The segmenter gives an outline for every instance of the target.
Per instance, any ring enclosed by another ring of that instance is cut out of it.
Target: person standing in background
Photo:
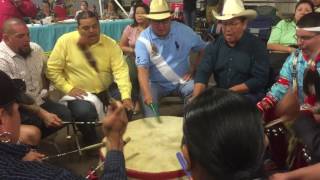
[[[87,1],[83,0],[84,1],[80,1],[80,10],[77,11],[75,15],[75,20],[79,14],[80,13],[85,11],[89,11],[89,5]]]
[[[143,16],[149,13],[149,7],[145,4],[142,2],[138,2],[134,4],[133,13],[133,17],[134,21],[133,24],[129,25],[124,29],[120,42],[120,47],[126,56],[126,59],[129,69],[130,78],[132,86],[132,91],[131,96],[134,103],[134,112],[136,112],[140,110],[139,99],[139,84],[137,74],[137,68],[135,64],[135,44],[140,34],[144,29],[148,27],[149,23],[147,19]]]
[[[195,24],[196,14],[196,0],[183,0],[183,10],[184,20],[185,24],[192,28],[193,28]]]
[[[3,24],[7,19],[14,18],[24,19],[22,18],[24,17],[29,17],[33,18],[36,16],[37,12],[36,6],[33,4],[32,0],[1,0],[0,3],[0,42],[2,38],[2,34]]]
[[[315,8],[315,12],[318,12],[319,14],[320,10],[320,0],[312,0],[312,4],[313,3]]]

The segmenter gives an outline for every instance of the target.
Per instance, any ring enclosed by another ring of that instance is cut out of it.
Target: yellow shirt
[[[129,73],[127,64],[124,60],[122,51],[115,41],[101,33],[99,42],[91,46],[89,49],[95,59],[99,72],[98,74],[92,66],[88,63],[82,51],[78,48],[77,43],[80,36],[77,30],[63,35],[58,40],[49,58],[47,65],[47,76],[53,83],[56,88],[67,94],[72,88],[76,87],[92,93],[98,93],[107,89],[113,80],[118,84],[122,99],[126,99],[130,98],[131,92],[131,85],[129,77]]]

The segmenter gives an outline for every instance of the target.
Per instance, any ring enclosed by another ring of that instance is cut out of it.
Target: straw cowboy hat
[[[161,20],[169,18],[171,15],[170,13],[170,9],[168,4],[166,0],[152,0],[150,4],[150,11],[148,15],[145,15],[146,18],[153,20]]]
[[[228,20],[237,17],[245,17],[248,19],[252,19],[256,18],[257,14],[256,11],[252,10],[246,10],[244,7],[242,0],[225,0],[224,7],[223,5],[222,15],[213,10],[212,13],[215,18],[219,20]]]

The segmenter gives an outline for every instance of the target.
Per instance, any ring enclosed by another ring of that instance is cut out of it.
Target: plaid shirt
[[[29,179],[36,180],[54,180],[52,179],[61,180],[84,180],[85,178],[75,175],[66,169],[55,167],[49,164],[44,162],[28,161],[23,161],[21,160],[30,149],[27,146],[14,144],[0,143],[0,179],[11,180]],[[122,152],[118,151],[110,151],[107,155],[105,162],[104,174],[100,179],[107,180],[126,180],[125,162],[124,157]]]

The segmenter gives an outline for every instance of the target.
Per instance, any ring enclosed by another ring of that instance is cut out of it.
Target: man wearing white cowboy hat
[[[184,98],[192,94],[193,86],[194,83],[192,79],[193,74],[195,71],[196,64],[190,66],[189,57],[190,51],[200,52],[197,61],[198,61],[206,44],[201,39],[192,29],[185,25],[174,21],[171,22],[170,17],[171,16],[169,6],[165,0],[153,0],[150,5],[150,13],[146,16],[150,21],[150,26],[141,33],[136,43],[135,54],[136,52],[136,62],[138,69],[138,77],[142,93],[142,97],[144,101],[144,110],[145,116],[154,116],[154,112],[146,105],[155,104],[156,106],[158,102],[158,98],[171,94],[178,94]]]
[[[195,88],[193,92],[194,97],[200,94],[205,88],[211,74],[213,73],[218,87],[227,89],[244,95],[255,103],[263,97],[268,78],[269,70],[269,61],[265,45],[256,37],[246,32],[247,23],[249,19],[254,19],[257,15],[255,11],[251,10],[245,10],[241,0],[226,0],[223,8],[222,15],[220,15],[213,11],[215,18],[221,21],[223,36],[221,36],[214,42],[207,46],[204,56],[197,70],[197,73],[195,79]]]

